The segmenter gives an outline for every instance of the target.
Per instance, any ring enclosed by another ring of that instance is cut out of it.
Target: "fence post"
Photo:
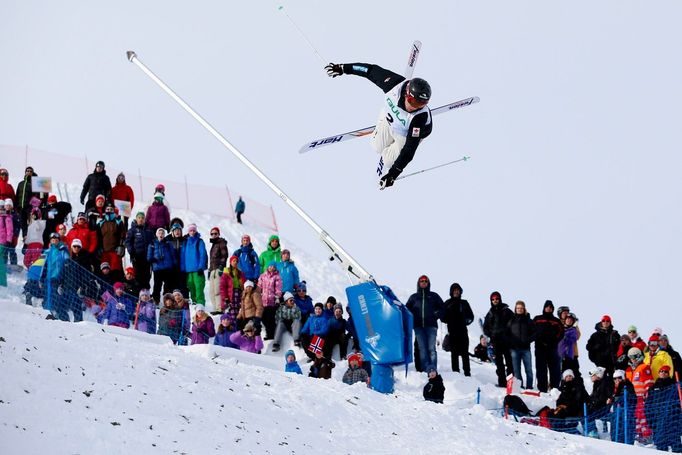
[[[680,402],[680,406],[682,409],[682,389],[680,383],[679,376],[679,372],[677,371],[676,370],[675,375],[676,381],[678,394]]]
[[[234,211],[234,207],[229,188],[227,184],[226,183],[225,188],[227,193],[228,201],[228,212],[230,215],[231,219],[235,219],[236,217]]]
[[[616,405],[615,412],[616,416],[615,423],[615,428],[616,442],[620,442],[618,440],[620,421],[620,405]],[[625,442],[624,439],[623,442]]]
[[[189,210],[190,210],[189,197],[189,191],[187,179],[186,173],[184,176],[185,185],[186,201],[186,209]]]
[[[628,400],[628,396],[627,389],[625,386],[623,389],[624,402],[623,411],[624,420],[623,421],[624,439],[624,443],[628,445],[628,427],[627,416]]]
[[[583,403],[584,421],[584,426],[583,435],[586,436],[588,435],[588,422],[587,403],[585,402]]]
[[[480,404],[480,396],[481,390],[479,386],[477,389],[477,391],[476,404]]]
[[[140,191],[139,198],[137,198],[141,201],[144,201],[144,197],[143,182],[141,174],[141,170],[142,169],[138,168],[138,175],[140,187]]]
[[[278,232],[278,227],[275,216],[274,210],[272,206],[270,206],[272,217],[273,225],[275,233],[276,232]]]

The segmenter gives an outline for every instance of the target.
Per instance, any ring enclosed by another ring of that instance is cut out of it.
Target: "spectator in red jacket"
[[[131,210],[134,205],[134,193],[131,187],[126,184],[125,176],[122,172],[118,174],[116,179],[116,183],[111,190],[111,197],[114,202],[115,200],[131,202],[130,203]],[[128,217],[122,217],[123,223],[126,230],[127,230],[129,219]]]
[[[9,182],[9,174],[8,170],[4,168],[0,168],[0,200],[11,199],[13,204],[17,203],[16,202],[16,196],[15,191],[13,187]]]

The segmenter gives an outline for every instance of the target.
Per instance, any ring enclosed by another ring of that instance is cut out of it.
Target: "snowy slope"
[[[283,374],[283,352],[292,345],[290,337],[284,340],[284,350],[273,356],[267,343],[264,355],[257,356],[215,346],[176,347],[166,338],[87,322],[74,324],[45,320],[46,311],[21,304],[22,273],[9,275],[9,288],[0,288],[0,368],[3,386],[0,392],[0,453],[199,453],[244,451],[250,453],[456,453],[468,451],[523,453],[549,453],[556,452],[603,453],[616,447],[607,442],[560,434],[535,427],[505,421],[498,416],[503,391],[493,386],[495,379],[493,366],[473,364],[471,378],[448,372],[449,356],[441,350],[439,360],[446,387],[445,406],[424,403],[420,394],[426,378],[411,368],[408,376],[396,369],[396,394],[381,395],[359,385],[348,387],[341,382],[346,362],[338,362],[330,382]],[[335,264],[317,259],[289,244],[283,236],[283,244],[292,249],[299,268],[320,301],[330,294],[343,297],[344,277]],[[201,233],[218,224],[233,248],[243,232],[249,232],[258,250],[262,249],[270,233],[175,209],[173,214],[198,223]],[[528,401],[532,410],[553,402],[550,396]],[[481,387],[481,404],[476,406],[476,390]],[[308,365],[301,360],[302,368],[307,375]],[[305,356],[299,349],[298,360]],[[478,335],[472,330],[472,342]]]
[[[398,381],[396,395],[380,395],[360,385],[346,386],[339,379],[346,366],[338,364],[331,381],[318,380],[283,373],[283,356],[253,355],[214,346],[175,347],[163,337],[89,323],[72,324],[45,320],[43,311],[3,299],[0,315],[0,368],[3,377],[0,395],[0,452],[5,454],[24,453],[236,453],[388,453],[501,453],[605,453],[617,447],[608,442],[559,434],[544,429],[505,421],[473,402],[473,392],[481,379],[491,382],[491,368],[475,365],[473,378],[465,380],[445,372],[447,393],[445,406],[422,401],[420,391],[424,378],[414,372]],[[484,385],[483,395],[496,393]],[[622,453],[637,449],[617,446]]]

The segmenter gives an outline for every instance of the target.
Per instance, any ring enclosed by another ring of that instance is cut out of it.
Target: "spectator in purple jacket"
[[[154,196],[154,202],[148,207],[145,219],[145,223],[148,228],[154,232],[159,228],[169,229],[170,219],[170,213],[168,207],[163,203],[164,197],[161,193],[156,193]]]
[[[108,325],[121,327],[127,329],[130,325],[130,321],[131,317],[134,317],[134,304],[124,293],[124,285],[120,282],[116,282],[113,287],[114,291],[114,295],[109,297],[106,303],[107,305],[104,311],[98,318],[102,323],[104,320],[108,321]]]
[[[151,294],[149,289],[142,289],[139,293],[139,299],[137,311],[137,318],[136,316],[137,324],[136,329],[151,334],[156,334],[156,305],[151,299]]]
[[[229,338],[232,334],[236,333],[236,325],[233,316],[229,313],[223,313],[220,318],[220,323],[218,326],[214,340],[214,344],[216,345],[238,349],[239,349],[239,346],[231,342]]]
[[[193,319],[191,331],[191,344],[209,344],[209,338],[216,336],[213,319],[206,313],[205,308],[203,304],[198,304],[194,307],[196,312]]]
[[[263,347],[263,342],[260,335],[260,331],[257,332],[252,321],[250,321],[245,325],[244,330],[233,333],[230,337],[230,341],[238,346],[240,350],[253,353],[260,353]]]

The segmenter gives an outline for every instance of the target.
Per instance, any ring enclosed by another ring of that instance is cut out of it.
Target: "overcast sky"
[[[671,344],[682,346],[678,297],[681,267],[680,118],[682,72],[679,55],[681,3],[672,1],[480,2],[299,1],[282,4],[326,62],[373,62],[402,73],[412,41],[419,38],[424,44],[415,74],[431,82],[434,106],[475,95],[481,98],[480,104],[436,117],[432,136],[422,143],[406,173],[469,155],[470,161],[400,181],[394,188],[379,192],[374,171],[378,157],[363,138],[304,155],[296,153],[306,141],[370,125],[377,119],[381,92],[365,79],[350,76],[328,79],[321,61],[274,2],[122,1],[109,4],[94,2],[5,1],[0,8],[0,142],[104,160],[121,169],[142,169],[144,174],[231,187],[275,207],[282,234],[314,253],[325,254],[312,230],[125,58],[125,50],[135,50],[140,58],[280,186],[382,283],[396,288],[403,299],[416,287],[417,277],[425,272],[444,299],[453,280],[459,282],[478,315],[487,311],[489,292],[499,290],[508,304],[522,298],[535,315],[547,298],[571,307],[581,320],[584,342],[603,313],[611,314],[619,331],[635,322],[644,336],[658,325],[673,336]]]

